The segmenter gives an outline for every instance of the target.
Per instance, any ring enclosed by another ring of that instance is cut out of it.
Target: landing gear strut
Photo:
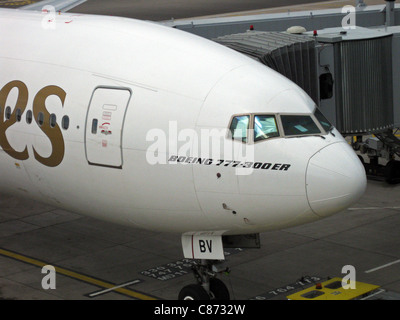
[[[260,239],[259,234],[233,235],[222,236],[221,232],[201,232],[182,234],[182,246],[185,259],[201,259],[196,261],[192,268],[198,284],[188,285],[181,290],[178,296],[179,300],[230,300],[230,295],[228,289],[222,281],[216,278],[218,273],[229,272],[229,268],[224,267],[222,261],[225,259],[224,248],[260,248]]]
[[[229,300],[230,296],[229,292],[225,284],[220,280],[216,278],[216,274],[223,272],[229,272],[229,268],[222,269],[218,268],[217,264],[214,264],[212,260],[206,260],[202,259],[199,263],[195,263],[192,268],[196,279],[198,284],[193,284],[185,286],[180,292],[178,298],[180,300]]]

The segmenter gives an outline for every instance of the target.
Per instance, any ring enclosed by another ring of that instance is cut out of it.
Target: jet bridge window
[[[281,120],[284,130],[285,136],[296,136],[316,134],[321,134],[321,131],[311,117],[312,116],[300,115],[281,115]]]
[[[319,78],[320,86],[320,100],[329,99],[333,97],[333,85],[334,83],[333,78],[331,73],[323,73],[325,74],[321,74]]]
[[[245,115],[241,116],[234,116],[231,122],[230,129],[231,136],[233,140],[239,140],[243,142],[247,142],[248,136],[248,131],[249,127],[250,117],[249,115]]]
[[[280,135],[278,130],[275,116],[271,115],[256,115],[254,119],[254,141],[259,141],[275,137],[279,137],[279,135]]]

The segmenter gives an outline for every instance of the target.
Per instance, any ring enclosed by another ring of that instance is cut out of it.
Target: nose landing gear
[[[229,291],[224,283],[220,279],[216,278],[217,274],[224,272],[229,272],[229,268],[219,268],[219,266],[212,261],[202,259],[200,263],[195,263],[192,268],[196,279],[198,284],[191,284],[184,287],[180,292],[178,296],[178,300],[230,300],[230,295]]]
[[[225,284],[220,280],[216,278],[218,273],[227,272],[231,270],[224,266],[223,262],[225,258],[224,248],[260,248],[260,239],[259,234],[231,235],[222,236],[223,231],[215,232],[206,232],[187,233],[182,235],[182,246],[185,259],[197,259],[192,268],[198,284],[192,284],[185,287],[181,290],[178,296],[179,300],[230,300],[230,294]]]

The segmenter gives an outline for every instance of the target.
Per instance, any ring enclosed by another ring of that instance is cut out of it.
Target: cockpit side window
[[[230,129],[231,136],[233,140],[239,140],[243,142],[247,142],[248,140],[248,132],[250,120],[250,116],[248,115],[244,115],[240,116],[234,116],[231,122]]]
[[[320,123],[324,130],[328,132],[333,128],[332,124],[328,121],[318,108],[316,108],[314,114],[317,119]]]
[[[285,135],[286,136],[308,135],[315,134],[321,134],[321,131],[311,117],[307,115],[281,115],[281,120],[283,127]]]
[[[259,141],[275,137],[279,137],[279,133],[277,125],[275,116],[271,115],[256,115],[254,118],[254,142]]]

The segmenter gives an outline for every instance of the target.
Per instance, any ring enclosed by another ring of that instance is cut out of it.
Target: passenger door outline
[[[87,110],[85,125],[85,134],[84,138],[85,144],[85,153],[87,161],[91,165],[122,169],[123,163],[123,151],[122,146],[124,125],[127,111],[132,95],[131,89],[124,87],[98,86],[93,91]],[[96,127],[97,128],[93,128],[94,122]]]

